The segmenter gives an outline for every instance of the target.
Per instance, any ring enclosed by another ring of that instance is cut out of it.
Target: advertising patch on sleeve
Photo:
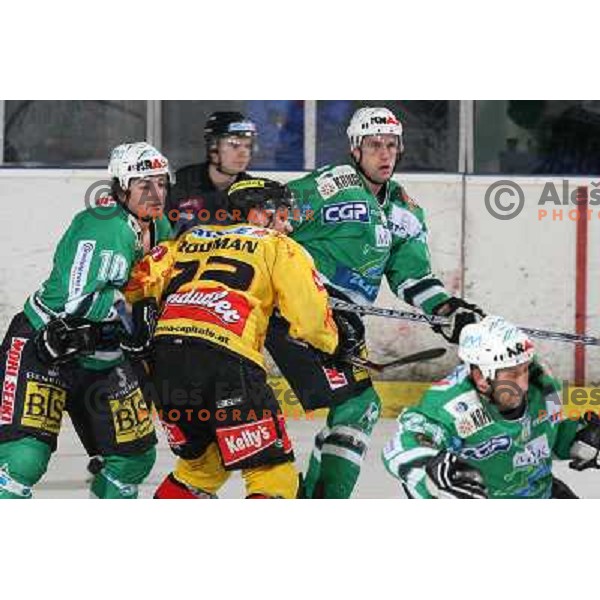
[[[334,368],[322,367],[329,385],[332,390],[338,389],[348,385],[348,381],[346,375]]]

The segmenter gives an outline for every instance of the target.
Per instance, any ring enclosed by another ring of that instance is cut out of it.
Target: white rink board
[[[433,271],[451,293],[462,295],[462,273],[461,250],[462,228],[461,210],[462,204],[462,177],[448,175],[408,176],[395,178],[405,186],[406,191],[425,211],[426,221],[429,232],[429,244]],[[434,346],[448,347],[449,351],[443,359],[417,364],[409,368],[391,369],[385,372],[385,379],[401,379],[432,380],[440,377],[450,370],[456,362],[456,352],[426,325],[417,325],[404,321],[370,317],[367,321],[369,348],[373,357],[379,360],[392,360],[399,356]],[[417,310],[397,299],[385,281],[376,303],[382,306],[413,311]]]
[[[576,223],[569,221],[540,223],[537,219],[537,199],[546,179],[516,178],[525,191],[528,201],[522,214],[511,222],[494,220],[485,209],[483,198],[488,185],[500,177],[466,177],[465,208],[463,212],[463,177],[459,175],[409,174],[396,177],[426,211],[433,268],[448,288],[479,304],[490,312],[496,312],[525,325],[569,331],[574,330],[575,241]],[[0,169],[0,220],[4,224],[0,268],[0,332],[4,333],[10,319],[22,306],[25,299],[48,275],[55,246],[75,213],[85,208],[84,195],[88,188],[107,174],[102,170]],[[372,356],[381,359],[435,345],[444,345],[443,341],[424,326],[383,319],[368,319],[368,335]],[[588,288],[589,334],[600,334],[600,219],[589,222],[590,239]],[[386,373],[386,377],[394,379],[432,379],[445,373],[456,359],[452,349],[444,359]],[[573,347],[565,344],[539,343],[560,378],[573,378]],[[600,350],[588,351],[588,379],[600,382]],[[377,304],[407,309],[384,287]],[[260,173],[286,182],[300,173]],[[572,180],[576,183],[587,184],[590,180]],[[463,272],[462,255],[463,250],[465,263]],[[465,289],[460,288],[464,277]]]
[[[85,209],[84,199],[86,190],[97,181],[107,178],[105,170],[95,171],[0,169],[0,222],[3,226],[3,236],[1,244],[0,277],[0,330],[3,336],[11,317],[21,309],[27,296],[45,280],[51,270],[53,253],[58,242],[76,213]]]
[[[74,214],[85,208],[84,195],[95,182],[107,178],[104,170],[56,170],[0,169],[0,218],[2,223],[15,223],[15,227],[6,227],[2,243],[2,260],[0,264],[0,330],[3,334],[12,316],[20,310],[27,295],[34,291],[50,272],[54,249]],[[406,190],[427,210],[433,261],[438,274],[450,288],[459,291],[460,273],[460,224],[461,176],[410,175],[405,178]],[[440,339],[426,327],[379,319],[370,321],[369,338],[374,357],[396,356],[398,352],[407,352],[440,343]],[[401,376],[429,379],[442,375],[451,365],[453,360],[450,354],[444,361],[396,372]],[[299,173],[260,173],[284,181],[297,177]],[[379,303],[408,308],[391,296],[383,293]],[[393,378],[395,374],[392,370],[386,375]],[[24,247],[25,242],[32,247]]]
[[[538,210],[545,207],[551,215],[552,205],[539,206],[538,202],[546,181],[554,181],[557,191],[561,189],[562,178],[550,179],[514,178],[524,191],[525,203],[522,213],[510,220],[494,219],[485,208],[484,197],[488,186],[501,177],[468,177],[466,190],[465,249],[465,294],[489,312],[502,315],[516,323],[536,328],[571,332],[575,331],[575,280],[577,223],[567,218],[566,211],[576,209],[575,205],[556,207],[565,209],[563,221],[548,219],[538,220]],[[574,346],[570,344],[536,341],[538,348],[551,365],[556,375],[563,379],[572,379],[574,372]],[[600,364],[588,364],[588,377],[600,380]],[[588,306],[592,311],[598,304],[597,288],[595,294],[588,297]],[[589,180],[572,178],[571,185],[573,189],[578,185],[587,185]],[[598,229],[598,221],[589,223],[589,230]],[[587,333],[600,332],[595,326]]]
[[[594,218],[588,225],[589,236],[588,255],[588,301],[587,312],[588,316],[587,325],[587,331],[592,335],[600,336],[600,217],[600,205],[592,207],[594,211]],[[588,381],[593,381],[596,385],[600,385],[600,347],[588,347],[586,350],[586,377]]]

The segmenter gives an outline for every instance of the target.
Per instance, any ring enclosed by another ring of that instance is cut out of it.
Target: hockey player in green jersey
[[[46,470],[51,454],[56,448],[63,412],[67,410],[79,437],[89,454],[103,456],[103,466],[91,482],[91,495],[101,498],[136,498],[138,485],[149,473],[154,463],[156,439],[150,413],[142,395],[132,364],[124,358],[123,350],[133,356],[144,356],[154,321],[153,306],[146,304],[133,307],[135,319],[127,319],[121,287],[127,282],[132,265],[156,244],[170,236],[170,225],[162,212],[171,178],[167,159],[148,143],[141,142],[117,146],[110,156],[109,173],[112,179],[112,193],[76,215],[57,246],[50,276],[26,301],[24,310],[13,318],[0,349],[0,383],[2,390],[0,409],[0,498],[28,498]],[[127,331],[122,322],[139,324],[136,329]]]
[[[573,498],[575,494],[552,474],[552,458],[565,459],[572,458],[571,467],[577,470],[599,467],[600,425],[596,417],[588,421],[568,419],[561,405],[560,384],[536,358],[532,342],[523,332],[500,317],[488,316],[480,322],[466,326],[461,333],[458,354],[464,363],[445,379],[435,384],[427,391],[418,405],[405,410],[398,419],[398,431],[383,450],[382,457],[387,470],[400,481],[409,498]]]
[[[312,256],[330,295],[362,304],[373,303],[385,276],[392,290],[403,300],[427,313],[448,316],[452,325],[438,332],[455,344],[462,326],[480,318],[481,312],[477,307],[451,295],[431,271],[424,212],[391,177],[404,150],[402,124],[387,108],[361,108],[353,116],[347,130],[352,160],[347,164],[324,167],[288,184],[301,208],[302,221],[294,222],[293,238],[307,249]],[[323,361],[316,352],[291,344],[287,336],[288,324],[278,316],[272,319],[266,346],[305,409],[330,408],[326,426],[317,436],[304,486],[306,497],[349,498],[358,478],[372,431],[380,413],[380,401],[367,371],[351,364],[352,354],[365,353],[364,328],[360,319],[347,313],[336,313],[335,318],[347,340],[354,339],[354,346],[347,345],[345,354],[338,353],[335,361]]]

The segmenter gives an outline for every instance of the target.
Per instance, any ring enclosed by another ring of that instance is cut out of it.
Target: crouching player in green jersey
[[[383,451],[383,461],[388,471],[402,482],[403,489],[410,498],[576,498],[575,494],[552,474],[552,459],[572,459],[570,467],[579,470],[599,466],[600,426],[597,418],[579,421],[566,418],[560,398],[560,384],[536,358],[532,342],[521,330],[499,317],[488,316],[479,323],[468,325],[461,331],[458,355],[464,363],[445,379],[433,385],[425,394],[417,406],[406,409],[398,419],[399,429]]]
[[[23,310],[13,318],[0,349],[0,498],[28,498],[46,471],[51,454],[56,449],[63,413],[68,412],[76,431],[88,454],[101,456],[103,461],[91,484],[92,495],[99,498],[136,498],[138,486],[149,473],[154,463],[156,438],[148,407],[145,403],[133,365],[124,357],[124,353],[142,356],[147,338],[139,331],[128,331],[122,326],[124,301],[120,290],[128,280],[131,266],[156,244],[170,235],[170,226],[162,211],[171,178],[167,159],[146,142],[120,145],[112,151],[109,167],[113,192],[76,215],[57,246],[50,276],[27,300]],[[152,306],[134,306],[135,322],[145,323],[150,329],[155,321]]]

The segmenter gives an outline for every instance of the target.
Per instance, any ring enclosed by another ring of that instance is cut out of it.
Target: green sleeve
[[[398,418],[398,428],[394,436],[383,450],[382,457],[385,467],[391,475],[401,480],[413,497],[420,498],[432,498],[425,485],[426,474],[425,469],[426,463],[441,450],[448,448],[452,437],[452,428],[444,420],[434,400],[432,402],[428,392],[419,406],[406,409]]]
[[[559,407],[559,414],[561,418],[555,423],[556,433],[553,448],[553,452],[556,457],[561,460],[567,460],[570,456],[570,450],[575,438],[576,433],[585,425],[583,419],[575,419],[569,418],[568,413],[562,403],[562,383],[557,379],[544,372],[543,381],[547,390],[552,389],[552,396],[546,395],[547,412],[550,413],[550,408],[547,404],[553,400]]]
[[[556,430],[552,450],[557,459],[564,460],[569,458],[570,449],[573,443],[577,431],[582,427],[583,421],[576,419],[569,419],[566,411],[562,402],[562,382],[551,374],[548,367],[542,359],[536,355],[533,360],[530,369],[530,385],[534,384],[541,388],[543,397],[545,401],[545,412],[550,418],[551,426]],[[550,415],[556,415],[555,419]]]
[[[428,244],[428,232],[423,209],[417,205],[404,193],[399,185],[392,193],[392,205],[388,213],[388,219],[392,234],[392,246],[390,256],[385,269],[385,273],[391,288],[402,300],[432,315],[433,309],[450,297],[442,282],[432,274],[430,255]]]
[[[55,254],[53,269],[41,295],[42,302],[46,303],[55,311],[78,315],[94,321],[103,321],[108,317],[119,294],[118,290],[127,282],[130,270],[135,258],[136,242],[135,233],[124,219],[117,217],[101,220],[88,213],[84,213],[77,216],[61,240]]]
[[[566,418],[558,424],[557,435],[553,450],[558,459],[565,460],[569,458],[571,446],[573,445],[574,439],[577,432],[582,426],[581,421]]]

